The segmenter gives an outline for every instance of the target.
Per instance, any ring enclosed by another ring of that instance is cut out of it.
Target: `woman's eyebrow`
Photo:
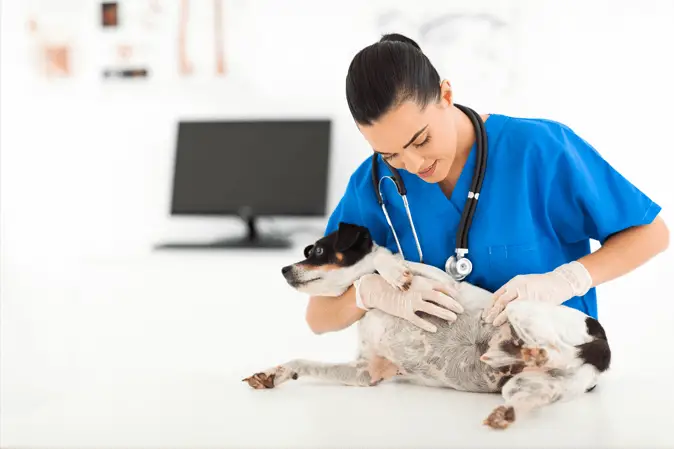
[[[416,132],[412,138],[410,139],[408,143],[403,146],[403,149],[407,148],[407,147],[415,141],[418,137],[420,135],[425,131],[428,126],[428,124],[423,127],[423,128]],[[393,153],[388,153],[379,151],[375,149],[373,149],[373,151],[379,154],[384,155],[390,155]]]
[[[406,148],[414,142],[421,133],[423,133],[428,126],[428,124],[423,127],[423,128],[416,132],[412,138],[410,139],[408,143],[403,146],[404,150]]]

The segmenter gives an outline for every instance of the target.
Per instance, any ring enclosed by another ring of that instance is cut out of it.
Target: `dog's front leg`
[[[427,278],[448,286],[453,289],[457,289],[459,285],[451,276],[442,270],[436,267],[422,263],[406,261],[398,254],[394,254],[385,249],[379,249],[375,254],[373,260],[373,264],[376,271],[391,285],[402,290],[407,290],[410,286],[414,275]]]
[[[375,385],[379,379],[373,379],[368,370],[369,361],[365,359],[359,359],[350,363],[329,363],[304,360],[295,360],[255,374],[243,380],[256,389],[266,389],[273,388],[290,379],[297,379],[301,377],[309,377],[350,386],[368,386]]]
[[[450,286],[454,288],[458,288],[458,282],[455,280],[447,273],[443,270],[431,265],[417,262],[405,261],[404,264],[409,271],[414,275],[422,276]]]
[[[410,288],[413,276],[400,255],[395,255],[384,249],[379,249],[374,256],[373,261],[374,269],[393,287],[401,290],[406,291]]]

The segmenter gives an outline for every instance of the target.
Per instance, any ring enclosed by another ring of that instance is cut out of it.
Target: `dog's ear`
[[[313,249],[314,245],[312,244],[305,247],[304,252],[304,257],[307,258],[309,257],[309,254],[312,249]]]
[[[348,223],[340,222],[337,232],[334,248],[336,251],[341,252],[348,250],[357,244],[361,238],[365,236],[365,231],[362,227]]]

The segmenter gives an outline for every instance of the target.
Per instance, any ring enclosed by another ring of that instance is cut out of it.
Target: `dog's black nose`
[[[286,266],[282,268],[282,274],[284,275],[288,273],[292,268],[292,266]]]

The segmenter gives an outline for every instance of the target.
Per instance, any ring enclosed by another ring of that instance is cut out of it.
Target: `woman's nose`
[[[411,173],[417,173],[422,167],[423,162],[424,158],[407,149],[403,154],[403,160],[405,167],[405,169]]]

